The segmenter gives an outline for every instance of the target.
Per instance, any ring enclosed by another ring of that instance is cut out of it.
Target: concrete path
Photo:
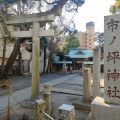
[[[13,97],[17,100],[15,101],[16,100],[12,99],[12,106],[17,105],[15,104],[19,104],[16,102],[19,102],[19,103],[25,100],[30,98],[31,96],[31,87],[27,87],[27,88],[14,92],[13,93]],[[56,85],[64,82],[70,79],[75,78],[73,77],[80,75],[77,73],[73,74],[70,74],[66,76],[56,79],[52,81],[46,82],[50,84],[51,84],[52,87]],[[8,103],[8,95],[5,96],[1,97],[0,98],[0,110],[1,110],[7,107]],[[44,83],[43,83],[39,85],[41,86],[40,87],[39,92],[42,92],[44,87]],[[7,109],[3,111],[0,111],[0,114],[6,111]]]

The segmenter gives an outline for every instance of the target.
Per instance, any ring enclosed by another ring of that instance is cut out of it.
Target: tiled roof
[[[73,48],[72,50],[71,48],[69,54],[70,58],[88,58],[93,57],[93,50],[91,49],[83,49],[77,48]]]
[[[84,61],[83,64],[89,65],[93,65],[93,62],[91,61]],[[103,65],[104,63],[104,61],[100,61],[102,62],[99,64]]]

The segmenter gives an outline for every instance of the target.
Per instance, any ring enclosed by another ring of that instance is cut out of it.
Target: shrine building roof
[[[71,48],[68,56],[71,58],[93,58],[93,50],[91,49],[86,49],[76,48],[72,48],[72,50]]]

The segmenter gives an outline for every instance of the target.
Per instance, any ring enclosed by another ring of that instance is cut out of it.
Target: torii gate
[[[60,10],[59,10],[55,12],[57,13],[51,14],[41,13],[25,15],[15,16],[5,17],[1,17],[0,20],[1,22],[4,18],[5,21],[9,32],[6,32],[6,28],[4,31],[4,28],[2,26],[2,21],[0,25],[1,30],[0,34],[0,38],[6,37],[17,38],[25,38],[32,37],[32,89],[31,98],[36,100],[39,94],[39,84],[40,74],[39,69],[40,63],[39,59],[40,47],[40,38],[38,37],[47,36],[54,36],[54,30],[50,29],[48,30],[44,30],[40,29],[40,23],[45,22],[43,23],[53,22],[55,20],[55,16],[60,16],[60,15],[62,11]],[[13,31],[13,29],[11,29],[15,26],[26,25],[28,24],[33,25],[33,29],[28,31]]]

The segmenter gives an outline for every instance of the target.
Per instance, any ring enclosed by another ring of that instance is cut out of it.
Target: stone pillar
[[[83,78],[83,101],[86,102],[90,102],[91,100],[91,69],[90,68],[86,68],[84,69]]]
[[[46,105],[45,112],[50,115],[50,107],[51,99],[50,101],[51,97],[51,92],[44,92],[43,95],[43,99],[45,102],[45,107]]]
[[[46,83],[44,86],[43,100],[45,101],[45,107],[46,105],[45,112],[50,115],[51,108],[50,103],[51,105],[51,85]]]
[[[45,115],[40,111],[45,111],[45,101],[42,99],[38,100],[36,100],[36,120],[45,120]]]
[[[33,22],[33,31],[32,46],[32,93],[31,98],[33,99],[37,99],[37,98],[39,94],[39,86],[40,72],[39,73],[40,67],[40,63],[39,59],[40,55],[40,38],[38,37],[39,35],[39,26],[40,26],[38,22]]]
[[[105,39],[104,42],[104,98],[100,97],[96,97],[93,101],[91,105],[91,120],[120,120],[120,38],[120,15],[118,14],[114,15],[112,15],[106,16],[104,18],[104,39]]]
[[[64,105],[61,105],[58,109],[58,120],[75,120],[75,111],[74,106],[70,105],[62,104]]]
[[[47,83],[45,83],[44,86],[44,92],[50,92],[51,90],[51,85]]]
[[[98,47],[97,49],[96,47],[93,51],[93,57],[94,55],[93,60],[93,98],[95,98],[95,97],[100,95],[100,48]]]
[[[104,19],[106,20],[105,23],[105,36],[104,53],[104,92],[106,93],[104,93],[105,102],[109,104],[109,103],[111,104],[115,104],[119,105],[120,108],[120,38],[119,40],[120,36],[120,15],[114,15],[112,16],[108,16]],[[114,22],[116,27],[115,29],[114,27]],[[109,26],[111,25],[112,22],[113,24],[113,26]],[[107,24],[109,23],[110,25]]]

